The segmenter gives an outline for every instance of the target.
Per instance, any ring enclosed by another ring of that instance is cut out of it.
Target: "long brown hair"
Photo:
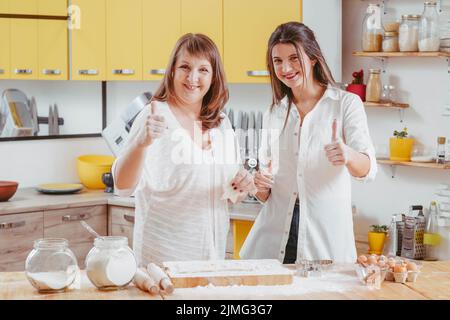
[[[284,126],[286,126],[294,98],[292,90],[281,81],[276,75],[272,57],[272,51],[275,45],[280,44],[291,44],[295,47],[299,61],[300,59],[304,83],[306,82],[305,69],[305,65],[302,58],[301,47],[309,59],[316,62],[313,68],[313,77],[320,85],[325,86],[329,84],[334,85],[335,83],[334,79],[322,53],[319,45],[312,30],[302,23],[296,22],[288,22],[278,26],[272,34],[268,42],[268,47],[266,59],[271,81],[272,93],[272,101],[271,110],[280,103],[283,98],[287,96],[288,102],[288,111]]]
[[[202,129],[206,130],[220,126],[221,119],[220,114],[229,98],[229,92],[226,83],[226,79],[224,70],[219,51],[217,47],[211,39],[205,35],[188,33],[182,36],[177,42],[171,54],[164,77],[159,88],[155,92],[153,99],[166,102],[178,100],[174,88],[174,74],[175,66],[180,54],[183,50],[193,56],[206,58],[210,62],[212,69],[212,79],[210,88],[203,98],[200,114],[200,121],[202,121]]]

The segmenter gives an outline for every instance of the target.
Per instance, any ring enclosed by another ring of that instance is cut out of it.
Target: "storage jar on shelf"
[[[369,4],[363,21],[362,32],[362,50],[366,52],[381,52],[382,48],[383,31],[381,24],[381,15],[380,6],[377,4]]]
[[[380,102],[381,95],[382,91],[382,88],[380,74],[380,69],[369,69],[369,78],[367,83],[366,96],[366,101],[368,102],[372,102],[376,103]]]
[[[435,2],[428,1],[424,3],[424,10],[420,20],[419,39],[419,51],[424,52],[428,52],[439,51],[440,46],[439,25],[439,16],[437,11]]]
[[[418,49],[419,33],[419,21],[421,17],[420,15],[403,15],[399,30],[399,50],[402,52],[417,52],[419,48]]]
[[[385,32],[384,38],[383,39],[382,46],[383,52],[398,52],[399,50],[399,41],[398,34],[399,33],[391,31],[393,32]]]

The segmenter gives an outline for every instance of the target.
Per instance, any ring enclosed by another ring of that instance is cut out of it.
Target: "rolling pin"
[[[146,271],[139,268],[138,268],[135,275],[133,279],[134,284],[140,289],[144,291],[148,291],[151,295],[156,295],[160,292],[159,287],[152,277],[149,276]]]
[[[156,283],[158,283],[160,287],[163,292],[169,294],[173,293],[174,289],[173,285],[166,273],[154,263],[149,263],[147,266],[147,270],[150,276],[154,279]]]

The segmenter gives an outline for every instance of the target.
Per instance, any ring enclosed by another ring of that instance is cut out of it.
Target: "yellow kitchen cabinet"
[[[248,0],[244,1],[238,0],[224,0],[224,62],[227,75],[228,81],[236,83],[268,83],[269,81],[266,59],[267,44],[270,36],[276,27],[282,23],[293,21],[301,21],[301,13],[302,4],[301,0]]]
[[[106,3],[106,54],[107,68],[107,80],[142,80],[142,28],[142,0],[108,0]],[[159,15],[155,11],[153,15]],[[154,18],[151,14],[148,18]]]
[[[67,9],[68,5],[67,0],[38,0],[38,14],[41,15],[67,16]],[[73,0],[72,3],[74,2]]]
[[[0,13],[9,13],[9,0],[0,0]]]
[[[38,20],[38,38],[39,40],[38,47],[39,80],[68,80],[68,36],[67,21],[55,20]]]
[[[74,14],[72,18],[80,20],[73,20],[72,37],[72,80],[106,80],[106,11],[106,0],[72,0],[72,5],[78,7],[80,15],[76,18]]]
[[[232,220],[233,242],[233,259],[240,259],[239,253],[243,244],[245,241],[254,223],[253,221],[237,220]]]
[[[10,19],[10,26],[11,30],[10,35],[10,79],[38,79],[38,21],[30,19]]]
[[[9,6],[10,12],[8,13],[15,14],[31,14],[36,15],[38,12],[38,0],[9,0]]]
[[[223,4],[229,1],[227,0],[181,0],[182,5],[181,14],[181,30],[182,34],[189,33],[201,33],[205,34],[213,40],[219,49],[219,51],[223,57],[223,49],[224,45],[223,36]],[[237,1],[239,7],[240,3],[244,3],[247,1]]]
[[[0,52],[0,79],[8,79],[10,76],[10,19],[0,18],[0,38],[2,42],[2,46]],[[1,6],[0,8],[0,13],[1,12]]]
[[[169,1],[163,0],[143,0],[143,80],[160,80],[165,71],[172,50],[181,34],[181,0],[173,0]]]

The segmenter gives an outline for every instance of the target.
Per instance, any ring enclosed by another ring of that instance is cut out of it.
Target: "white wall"
[[[366,109],[370,132],[374,143],[380,152],[388,147],[389,139],[394,131],[407,127],[411,135],[422,145],[435,150],[437,136],[445,136],[450,139],[450,117],[441,116],[444,104],[450,102],[450,75],[447,71],[447,60],[437,58],[396,58],[387,60],[387,72],[383,77],[383,82],[394,84],[399,92],[399,98],[404,102],[408,103],[412,106],[405,111],[404,122],[400,124],[400,118],[397,110]],[[361,184],[356,181],[353,185],[353,201],[358,210],[355,217],[356,233],[364,239],[371,224],[389,224],[391,215],[398,213],[407,213],[409,206],[415,204],[421,204],[428,207],[431,200],[435,199],[434,191],[439,183],[450,183],[450,171],[409,167],[397,167],[395,177],[391,178],[391,167],[380,165],[376,181],[369,184]],[[367,78],[368,69],[374,67],[381,67],[381,60],[370,58],[359,58],[351,56],[353,51],[361,51],[360,41],[361,37],[361,25],[368,2],[357,0],[343,0],[343,64],[343,82],[351,82],[353,71],[364,69]],[[416,13],[421,14],[423,9],[423,0],[398,0],[388,2],[389,6],[394,9],[398,17],[402,14]],[[442,252],[442,257],[450,258],[450,252]],[[444,234],[449,239],[449,228]]]

